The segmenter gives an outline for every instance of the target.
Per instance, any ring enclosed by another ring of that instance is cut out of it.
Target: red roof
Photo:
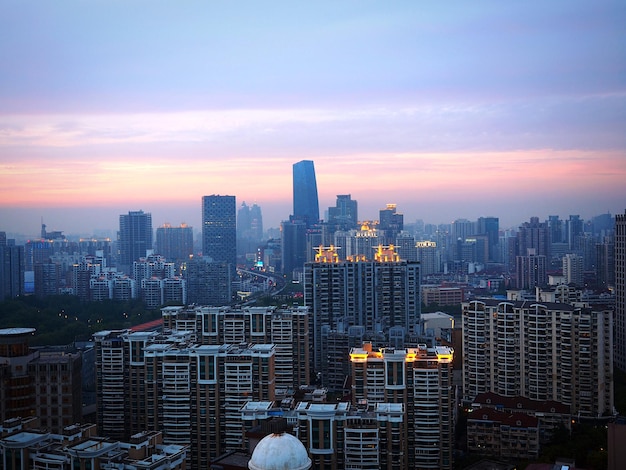
[[[489,408],[483,409],[476,409],[468,414],[468,420],[477,421],[490,421],[513,427],[524,428],[534,428],[538,427],[538,420],[537,418],[521,412],[511,412],[499,411]]]
[[[148,322],[131,327],[130,330],[133,332],[148,331],[155,330],[162,327],[163,325],[163,318],[159,318],[159,319]]]
[[[515,397],[510,397],[502,396],[492,392],[486,392],[476,396],[472,403],[479,404],[482,406],[507,409],[511,410],[530,411],[550,413],[570,414],[569,406],[559,402],[546,400],[546,401],[533,400],[528,398],[519,396]]]

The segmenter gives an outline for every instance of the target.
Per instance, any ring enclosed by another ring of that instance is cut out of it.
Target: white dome
[[[263,438],[256,446],[249,461],[248,466],[250,470],[308,470],[311,466],[311,461],[303,444],[295,437],[288,433],[282,433],[278,434],[274,433]]]

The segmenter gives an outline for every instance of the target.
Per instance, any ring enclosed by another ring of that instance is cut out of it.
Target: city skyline
[[[201,197],[207,194],[234,194],[240,203],[257,204],[262,208],[265,228],[276,227],[291,214],[291,168],[299,160],[315,161],[321,218],[338,194],[352,194],[363,220],[374,219],[387,202],[396,204],[408,225],[418,219],[439,225],[460,218],[499,217],[501,228],[513,227],[533,216],[580,214],[585,219],[604,213],[622,214],[626,205],[626,114],[625,7],[620,1],[579,1],[510,5],[499,2],[397,3],[391,5],[357,2],[303,4],[250,2],[246,7],[191,1],[184,6],[165,3],[96,4],[62,1],[49,5],[21,2],[0,6],[0,55],[4,60],[0,91],[0,230],[36,237],[42,219],[53,229],[83,234],[116,229],[118,216],[134,209],[153,213],[155,227],[183,222],[201,229]]]

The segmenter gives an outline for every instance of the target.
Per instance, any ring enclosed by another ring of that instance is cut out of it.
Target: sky
[[[119,215],[140,209],[151,213],[154,225],[187,223],[200,230],[202,195],[236,195],[238,205],[256,203],[262,208],[265,228],[276,227],[292,213],[292,164],[304,159],[314,160],[321,211],[335,204],[336,194],[349,194],[359,203],[359,219],[374,221],[385,204],[394,202],[408,224],[420,218],[428,223],[449,223],[458,218],[499,217],[501,227],[516,226],[534,216],[577,214],[586,219],[605,213],[622,213],[626,208],[626,5],[622,0],[480,1],[208,1],[66,1],[0,0],[0,231],[38,236],[42,219],[50,230],[91,235],[119,228]]]

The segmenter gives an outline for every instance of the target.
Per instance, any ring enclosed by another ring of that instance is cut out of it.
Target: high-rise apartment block
[[[92,424],[79,425],[75,424],[68,426],[57,432],[50,432],[49,428],[43,424],[39,424],[36,417],[13,419],[0,424],[0,467],[4,469],[98,469],[114,468],[123,469],[184,470],[186,466],[186,446],[164,445],[162,439],[162,433],[155,431],[147,431],[135,434],[126,442],[115,441],[96,434],[96,427]]]
[[[308,380],[307,359],[308,350],[307,309],[254,308],[246,309],[165,307],[162,311],[164,322],[164,332],[103,331],[94,335],[97,369],[97,425],[100,433],[115,439],[126,439],[142,429],[161,429],[164,444],[190,445],[190,468],[208,468],[209,462],[226,451],[242,449],[244,429],[240,411],[247,401],[274,401],[278,389],[280,394],[298,387],[301,380]]]
[[[50,351],[35,350],[29,347],[29,340],[35,332],[35,328],[10,328],[0,330],[0,405],[0,421],[21,417],[40,416],[41,424],[53,432],[60,432],[65,427],[81,421],[82,417],[81,379],[82,353],[74,350]]]
[[[615,364],[621,371],[626,371],[626,210],[624,214],[617,214],[615,218],[615,253],[614,257],[615,269],[615,292],[616,296],[615,307]]]
[[[563,276],[566,284],[581,287],[584,285],[583,257],[577,254],[569,253],[562,258]]]
[[[395,436],[395,445],[389,445],[385,450],[392,465],[385,468],[430,468],[447,469],[452,468],[453,460],[452,456],[455,415],[454,398],[454,388],[452,382],[452,370],[453,350],[447,347],[428,348],[424,345],[414,348],[399,349],[389,348],[373,348],[366,343],[362,348],[355,348],[349,353],[352,369],[352,404],[356,405],[360,403],[402,405],[404,414],[404,422],[403,435]],[[387,430],[392,431],[394,426]]]
[[[480,393],[491,392],[507,397],[520,396],[535,400],[552,400],[568,405],[572,413],[587,417],[596,417],[613,411],[613,383],[612,378],[613,356],[612,342],[613,334],[613,313],[611,309],[575,307],[566,303],[551,303],[535,301],[503,301],[487,299],[463,302],[463,392],[465,401],[471,403]]]
[[[302,385],[308,384],[310,379],[309,368],[310,343],[309,338],[309,310],[305,307],[286,308],[266,307],[247,307],[243,308],[202,306],[186,308],[174,306],[162,308],[165,329],[174,331],[197,330],[202,332],[197,339],[203,344],[217,345],[226,344],[257,343],[262,344],[271,343],[275,345],[275,358],[276,392],[278,399]]]
[[[427,348],[424,344],[412,349],[376,348],[367,342],[358,347],[352,348],[349,355],[351,374],[351,402],[328,403],[316,401],[315,395],[288,407],[271,402],[250,401],[240,409],[245,428],[250,429],[276,416],[296,426],[294,431],[308,451],[314,468],[320,470],[377,469],[452,469],[453,434],[455,418],[454,389],[452,382],[452,367],[453,351],[446,347]]]
[[[525,222],[520,226],[516,236],[517,240],[517,255],[522,256],[527,256],[530,248],[538,256],[544,256],[549,260],[551,257],[551,246],[550,229],[547,223],[540,223],[538,217],[532,217],[529,222]]]
[[[149,251],[153,249],[153,240],[152,217],[150,213],[145,213],[141,210],[137,211],[131,211],[127,214],[120,215],[119,220],[118,245],[118,255],[117,266],[120,271],[130,275],[132,271],[133,262],[141,258],[146,257]]]
[[[534,289],[538,287],[543,287],[547,285],[548,278],[547,273],[547,259],[545,255],[538,255],[535,248],[529,249],[526,255],[516,257],[516,287],[519,289]]]
[[[316,261],[305,264],[305,275],[304,296],[305,304],[311,308],[310,327],[314,342],[313,349],[314,353],[313,364],[316,371],[321,373],[324,381],[324,371],[328,366],[326,348],[323,342],[322,330],[335,331],[340,327],[362,326],[369,335],[379,334],[388,335],[391,329],[399,330],[407,334],[416,332],[421,310],[419,262],[401,261],[393,249],[380,247],[371,262],[362,257],[356,257],[341,261],[334,247],[319,248]]]
[[[211,258],[214,262],[231,264],[233,271],[236,267],[237,263],[236,236],[236,200],[235,196],[229,196],[211,195],[202,197],[202,256]]]
[[[175,227],[167,223],[156,229],[156,254],[161,255],[171,262],[180,263],[187,260],[193,253],[193,228],[184,223],[179,226]]]

